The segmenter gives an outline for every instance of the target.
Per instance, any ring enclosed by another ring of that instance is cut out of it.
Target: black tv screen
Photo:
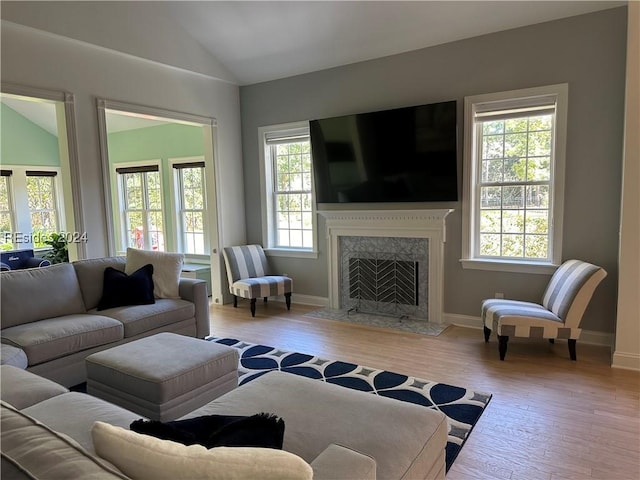
[[[310,121],[310,134],[313,162],[316,198],[318,203],[385,202],[429,202],[457,200],[457,143],[456,100],[440,103],[314,120]]]

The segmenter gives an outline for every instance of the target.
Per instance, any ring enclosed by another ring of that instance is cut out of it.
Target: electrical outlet
[[[500,292],[496,292],[495,294],[495,298],[498,299],[504,299],[504,293]]]

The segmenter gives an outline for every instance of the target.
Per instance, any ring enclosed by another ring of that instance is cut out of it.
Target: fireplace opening
[[[415,306],[419,306],[418,273],[419,262],[415,261],[369,258],[354,256],[349,259],[349,299],[356,300]]]

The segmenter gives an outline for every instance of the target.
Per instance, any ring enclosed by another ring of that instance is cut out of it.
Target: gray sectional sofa
[[[124,271],[125,257],[108,257],[59,264],[43,268],[3,272],[0,276],[0,307],[2,354],[2,362],[23,368],[67,386],[78,385],[86,380],[84,359],[92,353],[164,331],[202,338],[209,335],[209,304],[206,281],[181,278],[179,285],[180,299],[156,299],[155,304],[117,307],[99,311],[95,310],[102,295],[104,271],[107,266]]]
[[[311,466],[314,480],[371,480],[380,479],[403,480],[416,479],[441,480],[445,478],[445,448],[447,440],[447,421],[443,413],[423,407],[282,372],[270,372],[227,393],[182,418],[213,414],[234,415],[250,415],[261,412],[275,413],[285,421],[283,450],[299,457]],[[83,393],[69,391],[63,387],[31,373],[5,364],[0,370],[2,403],[2,478],[14,480],[28,478],[127,478],[127,463],[117,454],[106,463],[96,454],[100,451],[90,433],[96,420],[127,429],[132,421],[141,418],[138,414]],[[206,478],[248,478],[233,476],[229,471],[227,477],[215,476],[215,471],[225,468],[212,463]],[[281,478],[309,478],[295,475]],[[258,474],[250,478],[264,478]]]

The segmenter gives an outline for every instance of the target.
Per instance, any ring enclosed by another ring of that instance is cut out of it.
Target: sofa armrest
[[[182,299],[194,303],[195,307],[196,329],[196,337],[200,338],[204,338],[210,334],[209,300],[206,281],[197,279],[185,278],[180,278],[179,287],[179,294]]]
[[[335,444],[331,444],[317,457],[311,463],[314,474],[314,480],[349,480],[357,478],[363,480],[376,480],[376,462],[372,457],[343,446]]]

